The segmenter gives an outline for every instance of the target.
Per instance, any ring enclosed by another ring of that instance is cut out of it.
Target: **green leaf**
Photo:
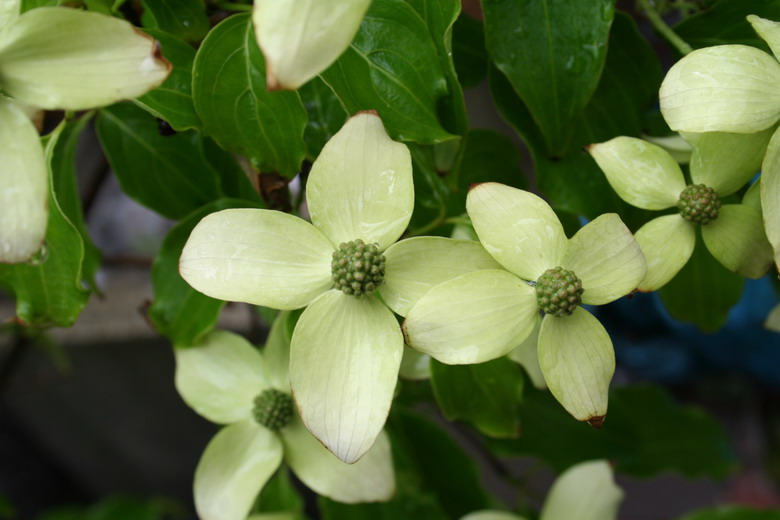
[[[434,40],[424,17],[413,7],[422,0],[375,0],[370,7],[352,44],[337,61],[319,76],[334,90],[350,115],[361,110],[377,110],[388,132],[394,139],[428,144],[432,144],[452,139],[453,135],[446,131],[438,117],[439,100],[448,94],[448,72],[443,67],[437,51],[442,44]]]
[[[523,426],[522,437],[517,440],[489,440],[489,445],[501,453],[514,455],[529,454],[540,457],[557,471],[562,471],[579,462],[604,458],[612,461],[617,472],[645,477],[672,470],[691,478],[705,476],[721,479],[734,468],[735,460],[724,431],[713,418],[700,409],[679,405],[661,388],[649,386],[633,386],[612,389],[609,399],[609,412],[602,428],[597,430],[576,421],[557,403],[549,392],[536,390],[529,385],[525,390],[520,416]]]
[[[252,514],[257,513],[282,512],[291,512],[298,513],[302,518],[304,507],[304,501],[292,482],[290,471],[283,465],[277,471],[273,477],[267,482],[258,496],[252,509]]]
[[[472,511],[489,508],[490,502],[481,485],[479,473],[474,461],[437,425],[423,416],[397,406],[392,412],[386,427],[392,441],[397,478],[397,494],[389,503],[350,505],[341,504],[321,498],[320,505],[324,520],[362,520],[366,519],[389,520],[404,518],[427,520],[457,519]]]
[[[688,262],[673,279],[659,290],[659,294],[665,307],[674,318],[696,324],[703,332],[715,332],[726,323],[729,311],[740,299],[745,282],[744,278],[722,266],[710,253],[701,238],[701,233],[697,230],[697,241],[693,254]]]
[[[482,4],[485,17],[487,47],[496,66],[506,75],[519,96],[529,108],[544,137],[548,150],[554,155],[563,155],[569,147],[573,132],[573,121],[585,107],[598,85],[607,52],[607,40],[614,13],[614,0],[483,0]]]
[[[225,191],[221,185],[221,177],[225,175],[226,183],[234,183],[235,170],[221,171],[212,166],[206,156],[204,137],[192,130],[167,136],[161,135],[154,117],[132,104],[126,103],[102,109],[97,122],[97,133],[107,157],[125,193],[133,199],[166,217],[178,220],[205,204],[222,196]]]
[[[417,12],[420,17],[424,19],[432,39],[436,46],[439,60],[447,82],[448,95],[440,100],[438,108],[439,117],[445,129],[454,134],[463,135],[467,132],[469,125],[461,84],[459,82],[453,60],[452,34],[454,24],[458,18],[461,10],[461,3],[457,0],[441,0],[434,2],[427,0],[406,0]]]
[[[507,358],[503,357],[485,363],[470,365],[446,365],[435,360],[431,360],[431,379],[436,399],[443,413],[448,420],[461,419],[472,423],[479,430],[490,437],[516,437],[519,433],[520,423],[517,411],[522,398],[523,386],[523,376],[519,367]]]
[[[311,162],[318,157],[324,145],[343,125],[347,119],[347,113],[334,93],[320,78],[316,77],[302,86],[298,91],[308,114],[308,120],[304,136],[308,152],[307,157]]]
[[[720,0],[707,9],[682,21],[674,26],[674,30],[682,39],[695,48],[699,48],[717,45],[732,44],[743,44],[757,47],[769,51],[767,44],[757,35],[745,18],[751,14],[772,20],[780,20],[780,4],[774,0]]]
[[[76,320],[86,303],[90,293],[85,287],[83,269],[85,258],[85,245],[78,227],[67,217],[54,192],[55,182],[65,184],[58,176],[69,171],[54,171],[62,163],[61,150],[55,158],[55,148],[65,126],[61,125],[49,138],[46,151],[50,183],[50,207],[48,224],[43,251],[26,264],[0,265],[0,284],[9,287],[15,294],[17,301],[17,318],[26,325],[38,327],[71,326]],[[73,208],[71,200],[68,208]]]
[[[192,97],[192,71],[196,50],[177,37],[160,30],[148,29],[146,32],[160,42],[163,55],[173,66],[171,73],[163,84],[146,94],[134,100],[137,104],[157,117],[165,120],[176,130],[181,131],[192,128],[198,128],[201,124],[194,107]]]
[[[680,518],[679,520],[780,520],[780,510],[776,509],[769,509],[763,510],[737,506],[724,506],[713,508],[700,510]]]
[[[189,42],[195,43],[204,38],[209,29],[209,21],[205,11],[205,6],[203,0],[141,0],[144,10],[143,17],[144,27],[157,28],[174,35]]]
[[[462,12],[453,26],[453,59],[458,78],[463,88],[472,88],[481,83],[487,76],[489,60],[485,46],[485,37],[483,23]]]
[[[489,181],[496,182],[523,189],[527,186],[527,180],[520,167],[521,157],[520,152],[516,145],[505,135],[495,131],[486,129],[471,129],[463,140],[462,151],[454,167],[448,176],[449,185],[457,190],[462,195],[457,206],[464,208],[466,192],[472,184]]]
[[[537,182],[543,193],[552,200],[557,208],[591,218],[607,212],[618,212],[631,229],[635,229],[648,218],[650,214],[627,205],[613,192],[604,175],[595,163],[581,148],[589,144],[607,140],[617,135],[639,135],[642,129],[642,120],[644,112],[657,102],[657,93],[661,80],[661,69],[656,54],[639,32],[634,22],[628,15],[617,13],[610,34],[609,50],[600,83],[584,112],[573,121],[572,151],[556,159],[547,154],[543,137],[526,106],[514,93],[507,79],[493,68],[491,72],[491,87],[494,99],[502,115],[520,134],[532,150],[537,172]]]
[[[195,290],[181,278],[178,270],[179,260],[182,250],[194,227],[206,215],[226,208],[261,207],[258,203],[232,199],[220,199],[200,208],[188,216],[170,230],[164,241],[152,267],[152,282],[154,290],[153,302],[148,311],[150,319],[159,333],[166,336],[176,345],[186,346],[196,344],[202,335],[210,331],[216,323],[220,312],[226,302],[211,298]]]
[[[307,117],[306,112],[297,93],[293,91],[267,92],[266,87],[264,59],[257,45],[249,13],[230,16],[213,29],[203,42],[195,58],[193,74],[193,95],[195,107],[203,123],[204,131],[216,140],[224,149],[247,156],[255,169],[265,173],[275,173],[291,179],[297,173],[306,154],[306,148],[303,138]]]
[[[92,288],[97,288],[94,279],[100,266],[101,258],[101,253],[92,241],[88,231],[76,182],[77,177],[76,168],[76,152],[81,134],[91,119],[91,115],[70,121],[64,125],[57,137],[51,144],[52,148],[49,157],[51,168],[53,189],[56,194],[57,201],[63,213],[79,231],[84,244],[83,279],[89,283]]]

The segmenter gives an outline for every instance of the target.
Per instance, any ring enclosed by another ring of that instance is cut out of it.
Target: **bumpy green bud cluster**
[[[347,294],[358,296],[371,293],[383,283],[385,271],[385,258],[380,252],[377,244],[365,244],[361,239],[340,244],[339,249],[333,253],[332,268],[332,274],[333,286]]]
[[[292,420],[294,412],[294,405],[292,399],[288,394],[274,389],[266,389],[259,396],[255,398],[253,413],[256,422],[274,431],[278,431],[287,425]]]
[[[688,185],[681,193],[677,205],[680,215],[686,220],[704,225],[716,219],[719,215],[719,210],[721,206],[718,193],[712,188],[700,184],[698,185]]]
[[[584,291],[581,280],[572,272],[559,267],[548,270],[539,277],[535,287],[538,306],[547,314],[559,317],[571,315],[581,302],[581,297]]]

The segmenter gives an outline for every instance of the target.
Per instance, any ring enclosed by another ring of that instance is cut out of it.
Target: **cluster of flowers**
[[[654,291],[672,279],[691,257],[699,227],[705,246],[725,267],[750,278],[766,274],[774,254],[763,225],[779,210],[776,169],[778,140],[771,137],[780,114],[780,101],[768,94],[764,104],[776,112],[772,118],[745,111],[747,121],[762,121],[760,125],[716,125],[717,116],[733,120],[736,100],[721,101],[745,89],[716,85],[715,74],[743,78],[745,70],[729,71],[729,66],[747,67],[773,87],[780,78],[780,66],[760,51],[739,45],[695,51],[672,68],[661,90],[661,108],[671,127],[682,132],[692,147],[689,184],[676,160],[659,145],[626,136],[588,147],[614,189],[627,203],[649,210],[678,209],[650,221],[633,235],[615,213],[593,219],[569,239],[551,206],[532,193],[495,183],[482,183],[469,190],[466,209],[480,242],[436,237],[400,238],[409,223],[414,204],[411,157],[405,146],[389,139],[377,114],[366,112],[353,116],[325,147],[312,168],[307,185],[307,201],[311,222],[272,210],[230,209],[207,216],[195,227],[181,255],[180,272],[189,285],[211,297],[285,310],[304,309],[289,339],[289,351],[274,346],[274,333],[263,355],[276,359],[275,372],[262,367],[262,356],[242,339],[216,331],[201,345],[177,350],[177,384],[186,401],[215,423],[236,423],[222,431],[207,448],[196,476],[196,497],[201,511],[222,511],[229,502],[245,513],[284,453],[292,469],[317,492],[343,501],[382,500],[392,494],[392,467],[383,426],[390,408],[403,356],[424,354],[447,364],[482,363],[508,354],[542,377],[554,396],[575,418],[600,427],[607,410],[608,387],[615,368],[613,346],[605,329],[583,305],[602,305],[637,290]],[[720,201],[742,188],[757,172],[768,144],[763,183],[756,183],[739,202]],[[751,22],[773,47],[780,34],[777,24],[751,16]],[[256,444],[266,446],[267,460],[239,461],[237,445],[247,454]],[[237,473],[233,463],[254,475],[239,486],[226,476]],[[744,101],[744,107],[757,107],[756,100]],[[322,447],[306,435],[306,429],[322,443]],[[214,396],[225,394],[230,406]]]

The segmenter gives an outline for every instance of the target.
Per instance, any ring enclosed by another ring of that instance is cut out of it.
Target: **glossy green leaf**
[[[457,206],[461,211],[465,204],[465,196],[472,184],[489,181],[496,182],[523,189],[527,187],[527,179],[520,167],[521,159],[520,151],[510,138],[503,134],[492,130],[484,129],[470,129],[462,142],[462,149],[454,166],[447,176],[448,185],[457,191]]]
[[[77,147],[82,133],[92,117],[83,117],[66,123],[51,145],[49,160],[51,165],[53,189],[56,194],[58,203],[63,213],[74,225],[79,231],[84,244],[85,251],[82,276],[94,289],[96,285],[94,278],[100,266],[101,258],[101,253],[92,241],[87,228],[77,185],[76,158]]]
[[[312,161],[319,155],[324,145],[344,124],[348,116],[344,108],[334,93],[320,78],[316,77],[301,87],[298,91],[308,114],[308,120],[304,136],[308,152],[307,157]]]
[[[206,215],[223,209],[252,206],[258,207],[251,202],[232,199],[220,199],[201,208],[189,215],[169,231],[154,262],[152,269],[152,281],[154,292],[152,304],[148,310],[149,316],[157,331],[178,345],[193,345],[216,324],[220,311],[226,302],[208,297],[194,289],[182,279],[179,273],[179,260],[183,247],[195,225]]]
[[[707,9],[682,21],[674,26],[674,31],[687,43],[695,48],[729,44],[744,44],[758,47],[768,50],[767,46],[752,28],[746,17],[752,14],[773,20],[780,20],[780,4],[773,0],[719,0]]]
[[[523,390],[523,377],[519,367],[505,356],[485,363],[470,365],[445,365],[435,360],[431,360],[431,379],[436,399],[447,420],[464,420],[473,424],[479,430],[490,437],[518,437],[520,426],[518,412]]]
[[[563,471],[572,465],[583,461],[603,458],[613,461],[616,472],[645,477],[672,470],[691,478],[705,476],[716,478],[725,476],[732,470],[735,460],[724,430],[713,418],[700,409],[677,404],[665,390],[650,386],[634,386],[611,389],[609,401],[609,413],[601,429],[596,430],[585,424],[576,422],[555,400],[550,393],[526,386],[520,417],[523,427],[522,437],[516,440],[490,440],[489,445],[499,453],[516,455],[531,454],[541,458],[558,471]]]
[[[495,64],[507,77],[520,97],[529,108],[544,137],[548,150],[554,155],[561,156],[568,149],[574,130],[573,122],[587,104],[597,87],[606,58],[608,34],[614,14],[614,2],[610,0],[554,0],[532,1],[482,0],[486,29],[486,44]]]
[[[690,259],[674,278],[659,291],[661,299],[669,313],[677,319],[695,324],[704,332],[714,332],[726,323],[729,309],[739,301],[744,284],[744,279],[721,265],[711,254],[702,242],[700,233],[697,233],[697,243]]]
[[[74,323],[87,301],[90,291],[85,288],[83,267],[85,258],[85,246],[79,229],[64,213],[53,190],[53,180],[55,176],[53,165],[56,159],[53,154],[60,133],[55,133],[49,140],[46,150],[50,184],[49,197],[49,218],[44,244],[45,249],[26,264],[0,265],[0,283],[9,287],[16,296],[17,304],[16,310],[18,319],[24,324],[37,327],[61,326],[66,327]]]
[[[193,96],[195,107],[203,123],[204,130],[227,150],[245,155],[250,159],[255,169],[265,173],[275,173],[291,179],[298,171],[307,151],[303,138],[307,115],[297,92],[268,92],[266,88],[264,59],[257,45],[249,13],[229,17],[213,29],[203,42],[195,58],[193,73]]]
[[[155,38],[160,44],[164,56],[173,66],[171,73],[162,85],[135,100],[137,104],[156,116],[166,121],[176,130],[180,131],[200,127],[200,120],[195,111],[192,98],[192,71],[195,54],[195,49],[182,40],[161,30],[151,29],[145,31]]]
[[[715,508],[703,509],[681,517],[679,520],[780,520],[780,510],[776,509],[757,509],[740,506],[721,506]]]
[[[437,49],[437,54],[446,78],[448,95],[440,100],[438,108],[439,117],[445,129],[450,132],[459,135],[465,134],[469,125],[462,88],[457,75],[453,60],[453,52],[452,37],[454,24],[459,16],[461,9],[461,2],[457,0],[440,0],[433,2],[426,0],[404,0],[415,9],[420,17],[424,19],[431,37]]]
[[[203,205],[220,197],[223,193],[220,179],[222,175],[236,175],[235,170],[222,173],[209,163],[204,150],[204,138],[195,131],[188,131],[169,136],[160,134],[155,118],[133,104],[120,104],[102,110],[97,122],[97,132],[104,151],[125,193],[140,203],[169,218],[180,220]]]
[[[527,108],[513,90],[506,77],[495,69],[491,70],[491,87],[494,99],[501,114],[522,136],[531,149],[536,167],[538,185],[544,194],[554,200],[558,208],[591,218],[603,213],[613,211],[619,213],[632,230],[647,218],[643,212],[631,207],[614,194],[603,174],[594,161],[579,149],[590,144],[607,140],[619,135],[638,136],[642,130],[645,111],[657,103],[657,94],[661,79],[661,69],[656,54],[639,32],[633,20],[625,14],[617,13],[610,34],[609,50],[600,83],[584,112],[572,125],[575,129],[571,152],[559,158],[550,158],[546,152],[544,140]],[[618,108],[615,100],[621,100]]]
[[[447,74],[438,55],[439,44],[432,38],[424,17],[413,7],[421,0],[375,0],[371,5],[352,44],[333,65],[320,75],[334,91],[350,114],[363,110],[376,109],[393,139],[431,144],[451,139],[452,135],[443,128],[437,113],[439,99],[447,94]]]
[[[144,11],[144,23],[146,27],[156,28],[174,35],[186,41],[195,43],[200,41],[205,36],[209,29],[209,21],[206,15],[204,0],[142,0]]]
[[[433,520],[457,519],[472,511],[486,508],[491,504],[481,484],[477,466],[439,426],[425,417],[397,406],[389,419],[387,429],[393,443],[398,490],[395,498],[387,504],[366,504],[350,506],[321,499],[320,504],[324,520],[395,520],[400,519]]]
[[[283,464],[266,484],[261,492],[258,496],[252,509],[252,513],[291,513],[290,519],[303,520],[304,500],[296,488],[290,472]],[[258,515],[256,520],[263,520],[265,516]],[[248,519],[253,520],[252,515]],[[274,519],[271,516],[268,520]]]
[[[458,78],[463,88],[470,88],[476,86],[486,79],[489,65],[489,60],[485,46],[485,36],[482,22],[473,18],[465,13],[461,12],[453,26],[452,44],[453,48],[453,61]]]

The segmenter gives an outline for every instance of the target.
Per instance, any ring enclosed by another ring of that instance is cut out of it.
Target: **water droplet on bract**
[[[43,264],[47,260],[49,256],[49,251],[46,243],[44,242],[40,249],[27,261],[27,264],[34,266],[38,266]]]
[[[28,261],[29,264],[36,266],[41,265],[48,259],[49,255],[49,250],[45,241],[41,247]]]

